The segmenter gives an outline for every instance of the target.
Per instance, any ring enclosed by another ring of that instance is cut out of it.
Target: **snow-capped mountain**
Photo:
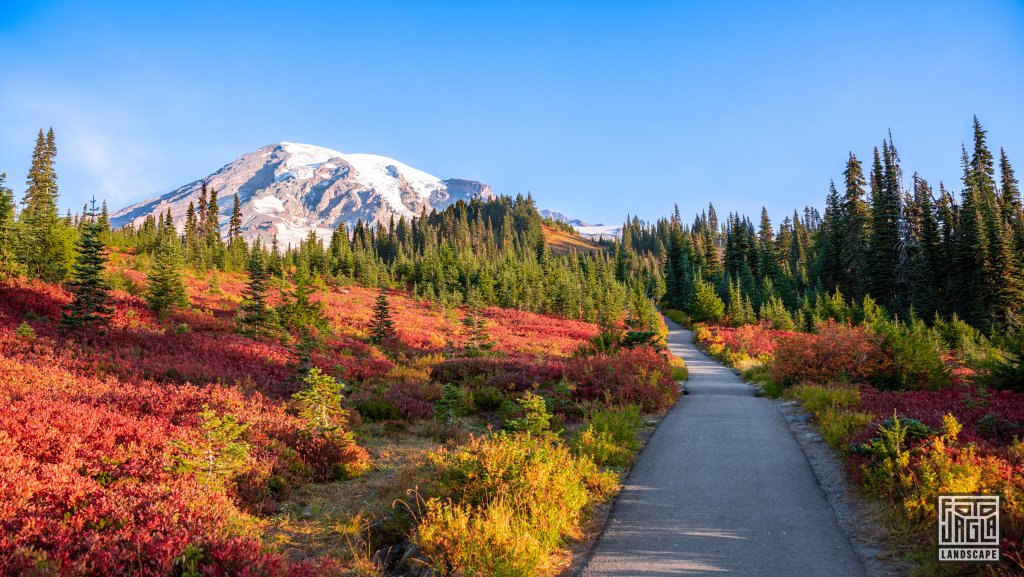
[[[259,237],[267,242],[276,234],[281,246],[296,245],[312,231],[327,237],[335,227],[344,224],[351,228],[357,221],[386,223],[392,218],[419,216],[424,209],[442,209],[459,200],[494,198],[494,193],[488,185],[475,181],[459,179],[443,180],[390,158],[369,154],[349,154],[311,145],[281,142],[242,156],[209,176],[185,185],[169,193],[122,209],[112,215],[112,225],[141,224],[148,215],[165,214],[169,208],[178,230],[183,230],[189,202],[197,205],[202,184],[217,191],[222,231],[226,234],[234,197],[238,194],[243,235],[250,239]]]
[[[539,211],[542,217],[560,221],[570,225],[579,232],[580,236],[594,240],[610,239],[616,239],[621,237],[622,228],[621,224],[616,226],[599,224],[596,225],[587,223],[579,219],[569,217],[561,213],[544,209]]]

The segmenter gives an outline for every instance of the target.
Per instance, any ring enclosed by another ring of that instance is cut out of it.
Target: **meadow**
[[[385,344],[371,344],[370,329],[377,290],[314,279],[312,301],[323,303],[328,327],[314,347],[304,350],[291,336],[251,337],[236,333],[234,321],[247,276],[216,271],[184,273],[191,306],[159,316],[143,300],[147,281],[132,252],[114,250],[106,275],[113,286],[114,315],[104,330],[68,331],[57,321],[72,296],[62,285],[14,276],[0,288],[0,574],[71,575],[378,575],[390,572],[525,575],[555,575],[570,563],[566,548],[586,537],[593,506],[612,498],[638,447],[646,415],[664,412],[677,398],[670,359],[651,346],[627,347],[599,337],[603,330],[595,324],[500,307],[482,307],[481,316],[492,345],[485,352],[470,348],[464,307],[434,304],[405,291],[386,291],[397,338]],[[267,298],[274,305],[292,285],[276,278]],[[330,403],[332,383],[340,383],[340,403]],[[322,423],[315,411],[331,413]]]

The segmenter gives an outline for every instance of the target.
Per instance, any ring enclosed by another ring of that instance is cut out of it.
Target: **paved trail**
[[[864,570],[838,523],[804,456],[772,400],[754,397],[750,388],[725,367],[693,347],[692,333],[670,322],[669,347],[686,362],[690,377],[687,395],[668,413],[639,457],[612,512],[609,523],[583,573],[584,577],[614,576],[621,577],[684,575],[734,575],[768,577],[864,576]]]

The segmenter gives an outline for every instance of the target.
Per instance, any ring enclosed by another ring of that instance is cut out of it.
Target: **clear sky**
[[[959,190],[959,144],[970,138],[971,115],[978,114],[996,150],[1002,145],[1024,174],[1024,2],[978,0],[961,2],[685,2],[601,1],[319,2],[80,2],[0,0],[0,166],[20,198],[37,129],[55,127],[62,206],[78,207],[93,193],[115,207],[163,193],[210,173],[244,153],[283,140],[390,156],[443,178],[459,177],[487,182],[503,195],[531,191],[539,204],[593,222],[618,223],[630,212],[648,220],[668,214],[675,202],[688,217],[712,200],[721,216],[732,210],[755,215],[766,204],[776,225],[784,213],[809,203],[821,207],[830,179],[839,179],[849,149],[865,158],[891,129],[908,177],[916,170],[935,184],[941,178]]]

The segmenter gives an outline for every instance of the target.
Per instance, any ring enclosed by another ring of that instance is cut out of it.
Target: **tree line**
[[[872,152],[869,167],[851,151],[839,186],[830,183],[823,214],[810,206],[785,217],[776,231],[765,208],[756,226],[748,216],[730,213],[722,223],[711,205],[690,224],[683,223],[677,206],[673,215],[647,227],[636,220],[626,222],[619,248],[660,260],[664,279],[664,304],[688,312],[700,320],[715,320],[727,316],[737,322],[768,320],[782,328],[812,328],[816,320],[832,316],[830,310],[858,305],[878,306],[897,318],[948,319],[957,317],[987,333],[1022,329],[1024,304],[1024,216],[1019,185],[1004,149],[996,160],[988,145],[986,132],[975,117],[972,148],[962,147],[962,185],[959,198],[940,181],[937,189],[916,172],[906,188],[899,155],[890,133]]]

